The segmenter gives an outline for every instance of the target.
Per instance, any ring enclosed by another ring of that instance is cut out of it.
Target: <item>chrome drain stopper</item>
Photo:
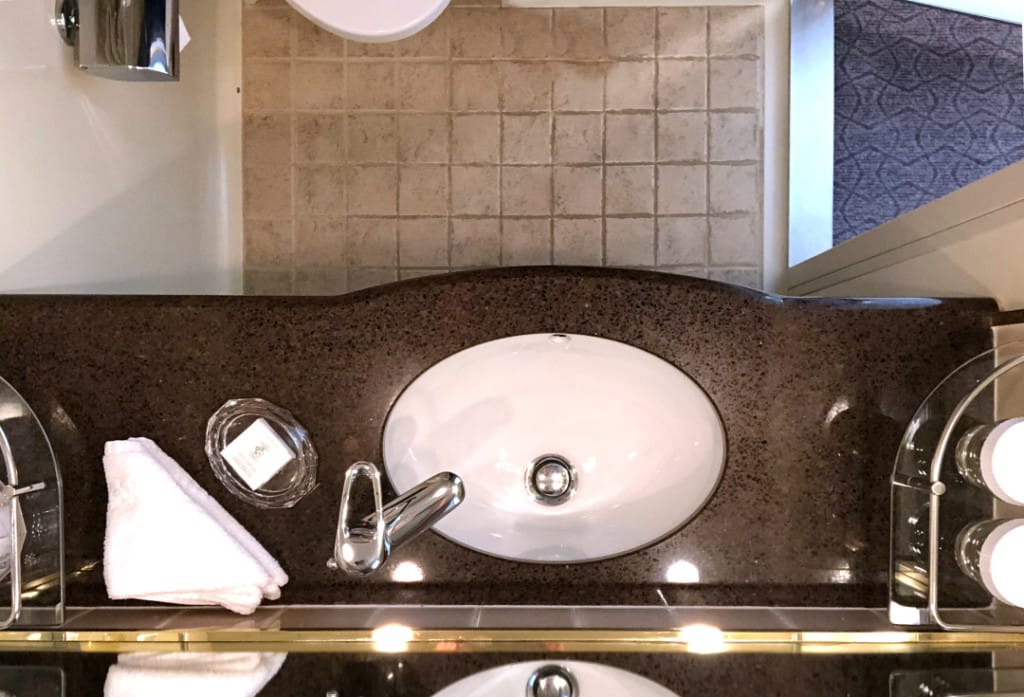
[[[566,668],[556,665],[547,665],[536,670],[529,678],[526,691],[527,697],[575,697],[578,693],[577,685],[573,676]]]
[[[576,472],[567,459],[559,455],[549,454],[536,458],[526,471],[526,486],[536,501],[546,505],[558,505],[563,503],[571,497],[575,491],[577,484]]]

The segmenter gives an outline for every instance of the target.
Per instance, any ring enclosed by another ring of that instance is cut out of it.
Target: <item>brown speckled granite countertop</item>
[[[0,373],[29,399],[49,432],[64,472],[67,553],[71,565],[101,556],[106,492],[101,463],[104,441],[140,435],[153,438],[265,544],[292,576],[281,603],[433,603],[835,605],[884,605],[888,548],[888,477],[903,428],[926,393],[957,364],[991,346],[990,320],[996,304],[986,300],[892,300],[784,299],[697,279],[651,273],[577,268],[527,268],[465,273],[401,283],[334,298],[180,297],[0,297]],[[659,355],[685,371],[705,389],[722,413],[730,446],[722,485],[702,513],[674,536],[627,557],[583,565],[529,565],[489,558],[429,533],[400,549],[390,563],[413,559],[425,572],[423,584],[393,584],[386,570],[366,579],[351,579],[324,567],[332,545],[343,469],[355,459],[380,460],[381,430],[389,408],[404,386],[429,366],[454,352],[487,340],[535,331],[591,334],[625,342]],[[292,411],[310,431],[321,457],[320,487],[291,511],[259,511],[230,496],[214,477],[202,451],[206,420],[225,400],[260,395]],[[70,605],[107,604],[98,568],[68,585]],[[682,558],[699,568],[700,584],[674,586],[663,581],[667,565]]]

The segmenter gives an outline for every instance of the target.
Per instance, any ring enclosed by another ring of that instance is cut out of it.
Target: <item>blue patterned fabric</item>
[[[1021,27],[901,0],[835,0],[835,131],[833,240],[838,244],[1024,158],[1024,68]]]

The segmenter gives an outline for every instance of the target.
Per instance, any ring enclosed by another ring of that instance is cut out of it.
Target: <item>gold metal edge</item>
[[[382,646],[371,630],[240,630],[199,628],[149,631],[0,631],[0,652],[71,652],[75,653],[144,652],[235,652],[239,651],[366,654],[383,653],[423,654],[428,653],[697,653],[858,654],[974,652],[1024,648],[1024,634],[879,631],[869,632],[768,632],[724,631],[713,643],[686,641],[679,632],[596,630],[414,630],[407,641]]]

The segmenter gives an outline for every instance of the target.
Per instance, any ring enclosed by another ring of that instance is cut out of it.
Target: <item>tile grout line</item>
[[[600,266],[608,267],[608,228],[607,224],[608,216],[607,204],[608,196],[607,138],[608,90],[608,69],[606,68],[601,77],[601,110],[600,114],[601,134],[601,212],[600,223],[601,227],[600,252]],[[605,23],[607,18],[605,13]]]
[[[315,159],[306,161],[297,161],[297,164],[342,167],[346,165],[369,167],[387,167],[395,164],[396,160],[378,160]],[[714,160],[711,164],[733,167],[749,167],[761,164],[759,160]],[[600,162],[596,160],[592,162],[577,161],[553,162],[559,166],[572,169],[586,169],[598,166]],[[474,160],[456,161],[452,160],[453,166],[478,167],[494,167],[498,164],[492,160]],[[707,159],[697,159],[695,160],[664,160],[660,164],[674,166],[698,166],[709,164]],[[422,160],[409,160],[408,163],[418,166],[434,165],[435,166],[444,166],[450,163],[445,159],[426,159]],[[623,160],[610,162],[614,166],[648,166],[652,164],[649,159],[642,160]],[[546,163],[540,162],[530,163],[509,163],[504,166],[512,169],[522,169],[534,167]],[[280,164],[256,164],[252,167],[276,167]],[[728,211],[720,214],[727,215]]]
[[[352,133],[348,128],[348,124],[351,105],[349,101],[349,89],[351,64],[348,60],[349,44],[348,40],[343,40],[342,49],[343,71],[342,75],[343,103],[344,107],[342,115],[345,124],[343,128],[344,146],[343,202],[344,210],[343,223],[344,227],[342,243],[344,250],[345,287],[347,292],[351,287],[351,259],[350,255],[351,243],[352,218],[351,213],[352,198],[350,193],[353,170],[351,160]]]
[[[758,212],[754,218],[756,228],[759,232],[758,237],[760,242],[757,255],[758,260],[758,287],[763,289],[764,285],[765,217],[765,184],[764,180],[766,168],[765,162],[764,127],[766,112],[766,84],[764,55],[766,50],[764,44],[767,39],[765,31],[767,8],[761,8],[761,13],[759,20],[757,48],[759,53],[757,82],[759,92],[757,142],[756,152],[760,163],[757,169],[758,180],[760,184]]]
[[[449,18],[445,28],[445,43],[448,55],[446,67],[448,82],[448,177],[449,184],[448,197],[449,204],[447,218],[445,222],[446,243],[446,271],[450,273],[452,269],[453,250],[454,190],[454,177],[453,173],[455,136],[454,129],[455,109],[454,105],[455,97],[455,87],[454,64],[451,58],[451,19]]]
[[[296,71],[294,59],[297,52],[297,35],[298,29],[293,22],[289,22],[289,55],[288,64],[289,86],[289,98],[290,164],[289,168],[290,180],[290,227],[291,245],[289,267],[290,294],[296,294],[297,290],[298,268],[297,269],[298,247],[298,181],[299,173],[297,165],[297,119],[295,111]]]
[[[395,60],[404,64],[430,64],[450,61],[454,64],[472,64],[499,61],[526,64],[560,63],[581,66],[594,66],[621,63],[630,64],[650,62],[655,56],[625,56],[610,58],[596,58],[592,59],[555,57],[539,58],[523,58],[471,56],[455,56],[447,60],[442,56],[399,57],[379,56],[353,56],[347,59],[341,56],[296,56],[294,61],[301,64],[314,63],[341,63],[345,62],[359,64],[387,63]],[[289,63],[291,58],[284,56],[253,56],[246,59],[256,64],[272,65]],[[734,55],[710,53],[706,56],[715,59],[725,59],[752,63],[761,60],[754,54]],[[659,57],[679,62],[695,63],[704,60],[702,56],[668,54]]]
[[[396,112],[395,120],[396,128],[396,161],[394,166],[395,186],[395,204],[394,229],[395,249],[393,258],[395,279],[399,278],[401,266],[400,249],[400,224],[402,212],[401,207],[401,193],[403,168],[402,163],[402,135],[403,131],[402,124],[402,96],[399,88],[400,80],[398,53],[397,47],[390,61],[392,65],[392,97]]]
[[[711,260],[711,227],[710,223],[712,211],[711,198],[711,160],[712,134],[710,113],[705,111],[705,157],[707,161],[705,165],[705,214],[704,237],[704,272],[705,278],[709,276]],[[705,110],[710,109],[711,105],[711,14],[710,9],[706,9],[705,26]]]
[[[344,249],[343,263],[346,291],[351,289],[351,233],[353,216],[351,211],[352,203],[352,197],[350,191],[353,178],[353,164],[351,160],[352,136],[349,126],[349,120],[351,112],[351,105],[349,101],[349,90],[351,65],[348,60],[349,44],[348,40],[343,40],[340,60],[343,62],[342,79],[343,108],[339,110],[331,110],[332,114],[337,113],[343,120],[342,130],[344,142],[344,152],[343,159],[340,165],[343,169],[343,189],[342,193],[343,205],[343,236],[341,243]],[[324,113],[324,110],[316,110],[312,113]]]
[[[347,111],[342,116],[341,130],[344,146],[345,161],[344,165],[345,170],[342,176],[342,189],[341,193],[343,209],[345,213],[342,217],[341,241],[342,251],[342,272],[344,276],[344,289],[347,294],[349,286],[350,265],[348,238],[349,238],[348,203],[351,197],[348,182],[352,167],[349,149],[352,137],[352,133],[349,123],[349,115]],[[347,61],[341,75],[341,84],[344,91],[343,102],[347,107],[348,103],[348,75],[349,67]]]
[[[505,267],[505,123],[505,88],[502,76],[502,59],[490,59],[495,65],[497,73],[497,84],[498,146],[498,169],[499,173],[498,192],[498,213],[497,217],[498,231],[498,267]],[[500,43],[503,39],[504,24],[499,22],[499,52],[503,54],[503,48]]]
[[[342,232],[344,286],[346,293],[350,287],[351,266],[350,259],[350,232],[351,228],[349,214],[350,198],[350,177],[352,169],[350,153],[351,133],[349,126],[350,117],[347,108],[349,103],[350,64],[346,61],[343,67],[342,77],[343,103],[346,109],[341,117],[343,121],[342,128],[343,135],[344,153],[343,189],[342,193],[344,214],[342,223],[343,227]],[[343,55],[347,57],[348,49],[348,42],[346,41],[343,47]]]
[[[449,111],[434,109],[391,109],[369,108],[360,109],[338,108],[249,108],[246,113],[260,116],[291,113],[335,115],[350,114],[363,116],[404,115],[444,115]],[[709,109],[705,107],[667,107],[658,110],[665,114],[702,113],[708,111],[718,114],[736,114],[759,115],[756,107],[722,107]],[[582,116],[599,114],[604,111],[618,115],[645,115],[651,112],[652,108],[611,108],[584,110],[558,109],[556,113]],[[496,115],[504,113],[510,116],[527,116],[543,114],[546,110],[510,110],[506,112],[495,110],[479,109],[455,113],[470,115]]]
[[[637,219],[647,220],[658,216],[653,213],[611,213],[606,216],[614,220]],[[599,213],[561,213],[556,217],[575,220],[596,219],[600,217]],[[387,220],[397,218],[391,214],[359,213],[352,217],[363,220]],[[478,213],[476,214],[458,214],[450,216],[457,220],[482,220],[494,218],[494,214]],[[751,212],[745,211],[723,212],[715,217],[734,220],[752,217]],[[290,216],[250,216],[250,220],[262,222],[289,222]],[[443,215],[435,214],[409,214],[401,216],[403,220],[437,219]],[[516,214],[508,216],[510,218],[539,220],[551,216],[547,214]],[[695,219],[708,217],[702,213],[672,213],[670,217]],[[336,220],[341,219],[328,216],[317,216],[329,220]]]
[[[548,84],[547,104],[548,108],[548,137],[549,187],[549,240],[548,261],[549,265],[555,265],[555,247],[556,243],[555,232],[556,191],[555,184],[555,122],[554,99],[554,70],[549,69],[546,73]],[[549,51],[555,52],[555,32],[554,28],[555,14],[552,10],[548,15],[548,31],[549,35],[548,46]]]
[[[655,30],[654,35],[654,67],[655,71],[654,78],[654,153],[653,157],[654,181],[654,188],[653,197],[654,203],[653,260],[655,269],[660,267],[661,227],[661,220],[659,216],[661,203],[660,198],[660,180],[661,176],[660,155],[660,118],[659,114],[660,98],[660,70],[661,66],[660,53],[661,34],[660,36],[661,14],[658,9],[654,9]]]

